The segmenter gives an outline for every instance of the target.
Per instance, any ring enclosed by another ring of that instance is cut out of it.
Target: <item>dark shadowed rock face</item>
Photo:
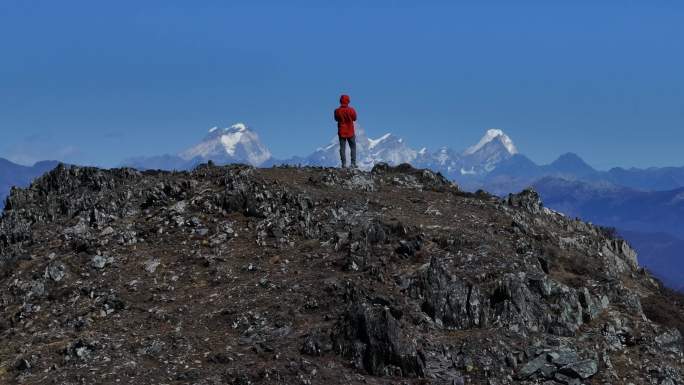
[[[204,164],[191,172],[140,172],[129,169],[106,170],[60,166],[26,189],[13,191],[0,222],[0,303],[0,383],[339,384],[618,384],[682,384],[682,302],[639,267],[630,245],[597,228],[545,209],[532,189],[501,200],[485,193],[465,194],[439,174],[410,167],[379,165],[370,172],[316,168],[256,169],[244,166],[218,167]]]
[[[422,377],[426,374],[423,359],[417,350],[416,343],[408,337],[403,335],[401,325],[389,309],[364,302],[354,302],[347,310],[342,319],[336,328],[339,334],[333,336],[337,352],[350,359],[355,367],[364,370],[373,375],[385,376],[390,375],[404,377]]]

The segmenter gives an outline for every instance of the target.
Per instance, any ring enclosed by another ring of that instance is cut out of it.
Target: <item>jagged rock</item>
[[[676,329],[672,329],[655,337],[655,342],[659,348],[665,351],[676,353],[682,353],[682,348],[683,344],[682,337],[681,333]]]
[[[411,240],[400,240],[399,245],[395,251],[399,254],[406,257],[414,257],[421,248],[423,243],[421,239],[415,239]]]
[[[463,329],[474,327],[484,327],[488,325],[488,310],[486,298],[482,295],[477,287],[464,281],[457,280],[450,276],[444,260],[436,256],[431,259],[428,268],[421,272],[411,290],[412,296],[423,300],[421,307],[437,324],[448,328]]]
[[[347,190],[364,191],[372,192],[376,190],[375,182],[370,174],[352,169],[342,173],[337,173],[331,170],[329,170],[320,175],[309,178],[309,182],[315,186],[340,187]]]
[[[602,311],[608,306],[609,302],[608,298],[604,295],[601,299],[595,298],[585,286],[579,293],[579,299],[583,309],[584,321],[589,322],[597,318]]]
[[[89,231],[89,227],[86,221],[85,221],[80,218],[79,217],[79,222],[73,226],[66,229],[65,229],[63,233],[68,236],[81,236],[88,233]]]
[[[332,349],[330,342],[324,342],[325,338],[317,333],[313,333],[306,336],[300,350],[303,354],[311,356],[319,356],[323,354],[323,353]]]
[[[608,349],[612,351],[619,351],[628,346],[633,346],[635,343],[632,328],[628,325],[630,324],[629,320],[624,319],[614,312],[611,311],[609,321],[602,327],[602,332]]]
[[[580,383],[579,379],[586,379],[595,375],[599,369],[596,360],[580,360],[576,351],[567,349],[562,349],[541,354],[524,364],[517,373],[518,379],[528,379],[536,375],[540,378],[549,379],[553,379],[564,384],[571,384]]]
[[[384,243],[387,238],[387,233],[384,228],[381,224],[374,222],[370,222],[365,230],[368,243],[375,244]]]
[[[497,324],[517,325],[532,330],[545,330],[558,335],[573,335],[585,321],[591,321],[601,310],[603,305],[597,305],[588,292],[584,294],[560,284],[546,277],[540,277],[508,274],[488,293],[483,293],[477,285],[453,278],[449,273],[444,261],[439,257],[433,257],[427,268],[420,273],[410,290],[412,297],[423,299],[422,308],[437,324],[448,328],[465,329],[476,327],[487,327],[494,318]],[[586,303],[587,312],[583,311],[582,294]]]
[[[516,207],[524,209],[534,214],[540,214],[543,210],[543,204],[539,195],[537,192],[530,188],[516,194],[509,194],[509,195],[506,201],[507,204],[512,207]]]
[[[144,346],[137,350],[137,355],[157,356],[163,351],[165,344],[164,342],[157,340],[153,340],[148,343]]]
[[[603,241],[604,243],[601,247],[601,252],[604,257],[606,266],[613,275],[621,274],[627,271],[636,271],[638,267],[637,254],[624,240],[618,239],[611,239]]]
[[[56,282],[61,281],[65,277],[66,273],[66,268],[64,264],[60,262],[51,262],[46,268],[44,276],[46,278],[48,278]]]
[[[151,274],[155,273],[156,270],[160,264],[160,260],[155,258],[152,258],[147,260],[144,264],[144,270],[149,273]]]
[[[177,214],[181,214],[185,213],[187,206],[187,202],[183,201],[179,201],[172,205],[170,208],[171,211],[177,213]]]
[[[415,345],[402,335],[401,326],[388,309],[379,308],[365,303],[353,303],[348,309],[338,326],[339,333],[334,336],[334,345],[337,352],[351,359],[357,368],[364,369],[370,374],[377,375],[396,375],[406,377],[423,376],[425,373],[423,360]]]
[[[422,170],[416,169],[409,164],[404,163],[393,167],[385,163],[378,163],[372,169],[371,174],[381,177],[387,182],[399,186],[411,188],[419,190],[428,190],[446,192],[444,191],[458,192],[458,187],[454,184],[446,179],[442,174],[434,172],[430,170]]]
[[[568,376],[561,373],[556,373],[554,377],[555,382],[551,382],[554,384],[558,383],[568,385],[581,385],[581,381],[580,379]]]
[[[573,363],[560,368],[559,373],[575,378],[586,379],[593,376],[597,373],[598,369],[598,363],[594,360],[585,360]]]
[[[39,280],[33,280],[29,282],[23,282],[19,284],[19,286],[22,292],[26,293],[26,297],[30,298],[31,297],[42,297],[46,295],[46,290],[44,281]]]
[[[31,223],[29,219],[17,212],[8,210],[11,206],[9,197],[8,202],[4,213],[0,222],[0,243],[6,247],[12,244],[26,241],[31,239]],[[18,190],[11,190],[16,195]]]
[[[106,237],[115,233],[115,230],[110,226],[109,226],[105,228],[99,233],[100,237]]]
[[[519,379],[525,379],[529,378],[535,374],[540,372],[549,365],[547,359],[546,355],[541,355],[536,358],[528,362],[521,367],[517,374]]]
[[[90,211],[89,218],[89,223],[90,227],[97,229],[103,229],[107,223],[116,218],[106,214],[94,207]]]
[[[553,334],[563,336],[570,336],[575,334],[583,322],[583,311],[576,291],[545,276],[539,276],[520,274],[506,274],[491,296],[491,302],[498,319],[502,322],[509,325],[518,325],[533,331],[541,329]]]
[[[553,351],[547,354],[550,362],[557,366],[564,366],[578,361],[579,359],[577,352],[573,350],[567,349],[563,349],[561,350]]]
[[[64,351],[64,357],[65,361],[81,360],[82,361],[88,360],[91,356],[95,349],[94,345],[86,341],[82,340],[77,340],[69,345]]]
[[[108,264],[112,262],[112,259],[104,256],[98,255],[96,255],[91,258],[91,266],[97,269],[101,269],[105,267]]]

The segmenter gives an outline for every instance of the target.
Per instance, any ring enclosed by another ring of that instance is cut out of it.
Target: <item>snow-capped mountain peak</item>
[[[233,135],[251,131],[245,123],[238,122],[228,127],[222,128],[215,126],[208,130],[208,133],[205,139],[215,138],[226,135]]]
[[[367,151],[366,156],[360,162],[366,164],[370,167],[379,162],[385,162],[394,165],[405,163],[410,163],[416,159],[418,152],[405,144],[404,139],[388,133],[377,139],[368,138]]]
[[[477,144],[469,148],[464,151],[464,155],[471,155],[475,153],[481,149],[489,143],[494,141],[499,140],[506,149],[510,155],[518,154],[518,151],[512,140],[500,129],[489,129],[486,133],[480,140]]]
[[[417,157],[419,152],[406,145],[403,139],[393,134],[387,133],[375,139],[368,137],[364,129],[360,125],[356,124],[356,132],[357,164],[360,169],[369,170],[376,164],[380,162],[385,162],[394,165],[402,163],[412,163]],[[305,158],[300,158],[296,160],[296,164],[323,166],[336,166],[340,164],[339,155],[339,141],[336,135],[331,140],[327,146],[319,147],[316,151]],[[347,154],[347,159],[350,159],[349,154]]]
[[[384,134],[384,135],[377,139],[373,139],[369,138],[368,140],[369,144],[367,148],[372,149],[376,147],[386,141],[392,137],[392,134],[388,133]],[[401,142],[401,139],[399,139],[399,142]]]
[[[223,128],[214,127],[209,130],[208,134],[201,143],[194,146],[178,155],[185,160],[197,159],[206,160],[212,160],[218,163],[227,163],[242,162],[257,166],[262,164],[266,161],[271,158],[271,153],[263,144],[256,133],[248,128],[247,124],[241,123],[236,123],[231,126]]]
[[[404,140],[395,134],[387,133],[375,138],[369,138],[362,126],[356,124],[357,165],[362,169],[369,170],[377,163],[384,162],[393,165],[408,163],[420,168],[429,168],[440,172],[449,177],[483,178],[518,152],[512,141],[501,129],[489,129],[477,144],[462,151],[455,151],[446,145],[433,152],[425,148],[414,149]],[[237,123],[224,128],[217,126],[210,128],[202,141],[175,156],[171,155],[146,159],[135,159],[127,163],[143,169],[154,168],[187,169],[210,160],[218,164],[244,163],[259,167],[282,163],[287,164],[323,166],[339,166],[339,140],[337,136],[332,137],[330,142],[306,157],[294,157],[282,160],[273,159],[269,150],[260,140],[256,132],[244,123]]]
[[[231,129],[237,130],[241,132],[247,130],[247,126],[243,123],[237,123],[232,126],[231,125]]]

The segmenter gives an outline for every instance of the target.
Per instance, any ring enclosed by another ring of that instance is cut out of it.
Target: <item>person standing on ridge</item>
[[[350,98],[348,95],[341,95],[340,100],[340,106],[334,112],[334,118],[338,126],[338,133],[340,148],[340,155],[342,168],[346,168],[346,143],[349,144],[351,156],[351,167],[356,169],[356,148],[354,123],[357,119],[357,115],[355,109],[349,106]]]

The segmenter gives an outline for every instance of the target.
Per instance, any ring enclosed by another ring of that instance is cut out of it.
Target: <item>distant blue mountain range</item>
[[[524,155],[516,154],[497,164],[497,168],[486,174],[471,176],[460,176],[456,175],[452,178],[468,189],[486,188],[490,192],[503,195],[532,185],[542,178],[552,177],[572,181],[581,181],[589,183],[594,187],[602,189],[607,186],[624,187],[636,190],[651,191],[673,190],[684,186],[684,167],[670,167],[641,169],[635,168],[626,169],[617,167],[606,171],[598,171],[593,168],[577,155],[573,153],[566,153],[553,162],[547,165],[538,165]]]
[[[622,236],[629,241],[638,252],[640,263],[658,275],[671,287],[684,291],[684,187],[666,191],[646,191],[620,186],[604,181],[574,181],[552,177],[544,177],[534,183],[534,187],[541,195],[545,205],[572,217],[579,217],[584,220],[605,226],[615,227]]]
[[[684,238],[684,188],[665,191],[647,191],[634,189],[601,182],[572,181],[551,177],[545,177],[535,182],[534,186],[544,199],[546,205],[573,217],[577,216],[589,221],[631,232],[667,233]]]

